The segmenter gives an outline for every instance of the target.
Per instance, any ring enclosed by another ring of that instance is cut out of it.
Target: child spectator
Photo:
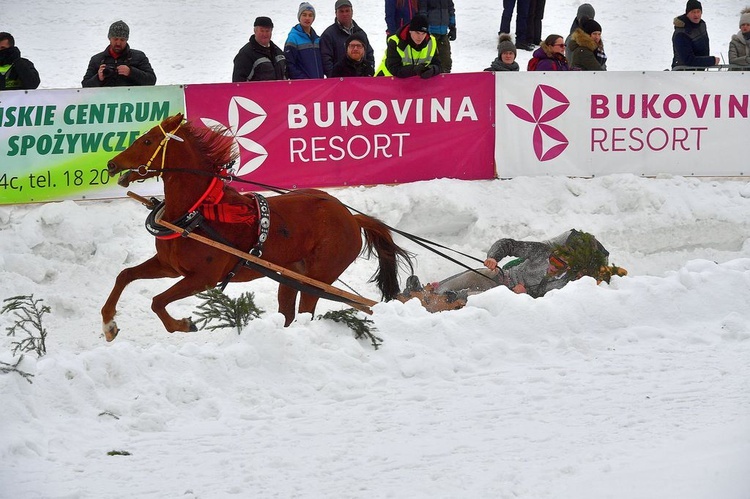
[[[498,55],[488,68],[484,69],[484,71],[519,71],[519,64],[515,61],[517,54],[517,50],[509,34],[501,34],[499,39],[498,48]]]

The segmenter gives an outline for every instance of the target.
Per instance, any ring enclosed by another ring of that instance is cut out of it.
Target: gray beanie
[[[308,10],[312,12],[313,14],[313,18],[314,20],[316,14],[315,11],[314,7],[308,2],[302,2],[299,6],[297,18],[298,18],[298,22],[303,12]]]
[[[742,23],[743,24],[750,24],[750,7],[746,7],[741,13],[739,24],[741,28]]]
[[[591,4],[585,3],[580,5],[577,11],[576,18],[580,27],[586,19],[595,19],[595,10]]]
[[[110,26],[108,34],[108,38],[123,38],[127,40],[129,37],[129,27],[124,21],[120,20],[115,22]]]
[[[512,37],[508,34],[504,33],[500,35],[497,48],[498,50],[498,56],[502,56],[502,53],[507,52],[513,52],[514,56],[517,56],[517,50],[514,43],[512,41]]]

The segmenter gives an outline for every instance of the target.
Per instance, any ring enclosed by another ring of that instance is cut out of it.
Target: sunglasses
[[[562,44],[555,44],[552,46],[559,47],[563,47],[564,49],[565,45],[564,43]]]

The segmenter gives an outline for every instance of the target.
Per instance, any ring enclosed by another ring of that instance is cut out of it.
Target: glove
[[[438,74],[438,71],[437,67],[433,66],[425,66],[424,68],[420,70],[420,77],[423,79],[428,79]]]
[[[448,35],[450,41],[455,41],[456,39],[457,34],[457,30],[456,26],[450,26]]]

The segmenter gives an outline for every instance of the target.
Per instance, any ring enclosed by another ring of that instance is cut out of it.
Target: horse
[[[330,286],[361,253],[377,255],[378,267],[372,278],[387,302],[399,293],[398,271],[400,267],[412,267],[411,254],[394,243],[390,228],[376,218],[362,214],[354,214],[335,197],[317,189],[302,189],[267,198],[268,220],[259,216],[261,208],[255,195],[240,193],[226,182],[228,165],[237,157],[231,136],[224,130],[196,126],[179,114],[166,119],[136,140],[107,163],[109,177],[119,176],[118,184],[125,188],[134,180],[161,177],[165,191],[160,220],[169,221],[183,220],[197,213],[240,212],[245,215],[240,221],[206,217],[194,231],[246,252],[263,239],[262,259]],[[156,254],[144,262],[121,271],[101,311],[105,338],[109,343],[115,339],[119,331],[115,319],[117,302],[127,284],[140,279],[183,278],[165,291],[153,297],[151,308],[169,333],[197,331],[196,324],[189,318],[175,319],[166,311],[166,305],[214,287],[221,282],[247,282],[264,276],[260,272],[239,263],[238,257],[215,247],[184,237],[157,236],[155,243]],[[278,308],[288,327],[295,318],[295,306],[299,292],[299,313],[314,313],[319,297],[287,282],[278,286]],[[261,230],[269,219],[266,235]]]

